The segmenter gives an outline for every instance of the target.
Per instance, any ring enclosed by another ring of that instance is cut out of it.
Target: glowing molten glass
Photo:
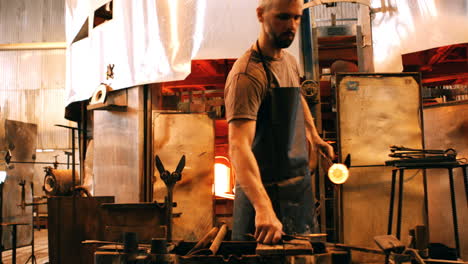
[[[347,181],[347,180],[349,176],[349,171],[347,167],[343,164],[334,164],[329,168],[328,172],[328,176],[330,180],[331,181],[335,184],[342,184]]]

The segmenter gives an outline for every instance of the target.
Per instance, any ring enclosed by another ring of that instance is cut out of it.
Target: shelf
[[[98,104],[89,105],[87,106],[87,110],[104,110],[122,112],[126,112],[127,110],[127,106],[118,105],[112,104],[100,103],[96,103]]]
[[[429,108],[441,107],[448,106],[459,105],[463,105],[468,104],[468,100],[461,100],[459,101],[454,101],[442,103],[436,103],[427,105],[423,105],[423,107],[424,109]]]

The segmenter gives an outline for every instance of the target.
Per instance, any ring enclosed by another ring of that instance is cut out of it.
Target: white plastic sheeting
[[[66,0],[67,71],[66,104],[77,101],[89,99],[100,83],[105,82],[107,65],[114,64],[115,77],[110,83],[115,90],[143,84],[182,80],[190,73],[191,59],[204,59],[237,58],[255,41],[259,28],[255,13],[258,1],[250,0],[113,0],[113,19],[93,28],[94,11],[111,0]],[[372,0],[373,19],[372,25],[375,72],[399,72],[403,70],[401,54],[452,44],[468,42],[468,13],[466,0]],[[72,42],[88,20],[88,36],[74,43]],[[290,49],[300,62],[298,36]]]
[[[448,45],[468,42],[468,1],[464,0],[372,0],[372,7],[375,13],[372,23],[374,58],[375,72],[401,72],[403,68],[401,55],[404,54]]]
[[[143,84],[182,80],[189,74],[192,59],[204,59],[237,58],[256,40],[259,27],[256,16],[257,1],[249,0],[163,0],[113,0],[113,19],[93,28],[94,11],[110,0],[66,0],[66,32],[68,48],[67,61],[67,80],[66,103],[89,99],[100,83],[106,81],[106,66],[113,63],[115,77],[111,82],[112,89],[120,89]],[[73,43],[75,37],[83,26],[88,18],[88,37]],[[299,47],[297,39],[289,49],[299,59]]]

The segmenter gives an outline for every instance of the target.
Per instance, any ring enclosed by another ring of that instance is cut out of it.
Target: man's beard
[[[289,31],[285,32],[284,32],[279,35],[272,34],[273,36],[273,44],[275,48],[277,48],[282,49],[287,48],[290,46],[294,39],[295,34],[293,32]]]

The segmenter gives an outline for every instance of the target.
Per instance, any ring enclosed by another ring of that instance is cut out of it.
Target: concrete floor
[[[41,264],[48,263],[49,259],[48,252],[48,236],[47,229],[42,229],[39,231],[35,230],[35,250],[34,254],[36,258],[36,263]],[[17,249],[16,253],[17,253],[16,263],[21,264],[26,264],[26,262],[31,255],[31,246],[22,247]],[[12,250],[8,250],[3,252],[2,256],[2,260],[3,264],[12,264]],[[30,259],[27,263],[32,263]]]

